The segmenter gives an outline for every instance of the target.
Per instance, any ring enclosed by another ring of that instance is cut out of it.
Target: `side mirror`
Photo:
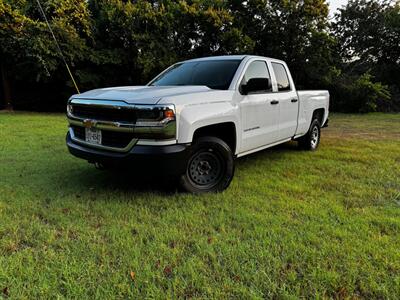
[[[241,93],[245,95],[256,92],[267,92],[271,90],[272,86],[271,82],[269,78],[251,78],[246,84],[241,86]]]

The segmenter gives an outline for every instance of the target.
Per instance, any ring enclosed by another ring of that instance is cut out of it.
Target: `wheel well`
[[[320,122],[321,128],[323,125],[322,123],[324,119],[325,109],[323,108],[321,108],[319,109],[314,110],[312,120],[316,119]]]
[[[217,137],[221,139],[228,144],[228,145],[231,149],[232,152],[235,153],[236,145],[236,131],[235,124],[232,122],[225,122],[227,123],[222,123],[210,125],[196,129],[193,136],[193,140],[194,140],[200,137],[207,136],[212,136]]]

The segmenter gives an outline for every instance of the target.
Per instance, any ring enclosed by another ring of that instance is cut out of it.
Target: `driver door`
[[[245,152],[276,142],[278,138],[278,132],[279,104],[274,97],[272,90],[254,91],[244,95],[242,89],[239,87],[239,91],[242,95],[240,103],[242,127],[242,137],[241,152]],[[247,84],[248,81],[253,78],[265,78],[271,80],[269,69],[266,61],[262,60],[254,60],[249,63],[241,81],[240,87]]]

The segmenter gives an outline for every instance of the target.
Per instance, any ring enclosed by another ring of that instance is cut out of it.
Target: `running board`
[[[292,138],[288,138],[288,139],[281,140],[277,142],[260,147],[250,150],[240,153],[237,156],[238,158],[250,154],[275,146],[292,140]]]

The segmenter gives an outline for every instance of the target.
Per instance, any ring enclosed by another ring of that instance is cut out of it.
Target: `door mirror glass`
[[[271,91],[272,87],[271,82],[269,78],[250,78],[247,83],[241,86],[241,92],[246,95],[252,93],[264,93],[270,91]]]

